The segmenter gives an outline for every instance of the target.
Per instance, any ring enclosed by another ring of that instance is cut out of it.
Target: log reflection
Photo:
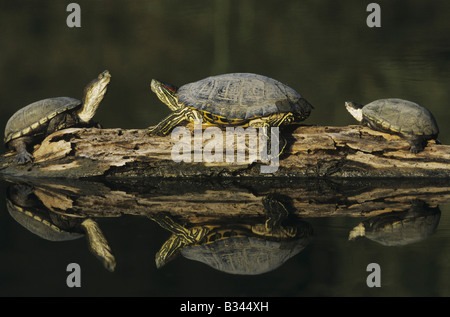
[[[355,228],[347,228],[351,238],[362,235],[375,241],[381,235],[386,244],[405,244],[427,238],[438,227],[440,211],[438,205],[450,203],[450,188],[446,181],[418,181],[414,183],[400,180],[364,181],[303,179],[243,181],[206,180],[158,180],[154,179],[97,181],[52,179],[9,179],[6,204],[9,212],[16,221],[35,234],[47,240],[58,241],[87,237],[91,251],[99,258],[107,269],[114,270],[116,263],[112,250],[95,220],[100,218],[113,217],[119,221],[123,214],[154,220],[167,231],[168,237],[155,257],[157,266],[161,267],[178,254],[201,261],[222,270],[242,274],[258,273],[280,265],[306,247],[312,237],[313,230],[307,220],[320,217],[348,217],[361,218],[361,224]],[[259,247],[291,250],[268,259],[270,252],[266,249],[266,260],[258,259],[256,251],[245,261],[263,263],[259,269],[245,267],[242,255],[235,255],[240,261],[234,268],[223,266],[218,259],[213,257],[212,250],[224,250],[223,245],[228,245],[228,249],[241,253],[246,247],[255,249]],[[410,224],[416,227],[418,231],[410,229]]]

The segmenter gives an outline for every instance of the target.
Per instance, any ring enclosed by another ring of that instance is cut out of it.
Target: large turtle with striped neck
[[[104,71],[95,79],[88,84],[84,90],[84,96],[82,101],[69,97],[59,97],[43,99],[30,104],[14,113],[8,121],[5,128],[4,142],[6,147],[17,152],[14,162],[21,164],[25,164],[33,161],[33,156],[29,151],[29,147],[40,142],[48,135],[56,131],[71,127],[78,127],[90,125],[100,103],[106,93],[111,76],[108,71]]]
[[[293,226],[286,226],[283,230],[267,231],[263,223],[249,224],[244,223],[224,224],[205,224],[188,228],[178,227],[179,231],[171,235],[155,256],[156,266],[160,268],[173,258],[180,254],[189,259],[201,262],[220,271],[231,274],[248,275],[262,274],[274,270],[285,262],[299,253],[312,241],[312,228],[307,222],[299,221]]]
[[[157,253],[155,259],[157,268],[160,268],[181,253],[186,258],[204,263],[216,269],[230,274],[251,275],[261,274],[273,270],[303,250],[312,239],[312,228],[310,224],[303,221],[290,222],[286,224],[281,223],[287,218],[289,213],[284,204],[271,194],[263,199],[263,203],[266,215],[265,221],[251,220],[235,222],[223,221],[208,222],[191,226],[184,226],[174,221],[169,215],[154,215],[149,217],[172,234]]]
[[[154,127],[148,127],[148,134],[167,135],[177,126],[185,122],[193,122],[200,120],[204,123],[218,126],[267,127],[277,127],[300,122],[309,117],[313,107],[305,98],[292,88],[274,79],[262,75],[247,73],[231,73],[206,78],[199,81],[183,85],[179,88],[173,85],[155,80],[151,81],[151,88],[161,101],[167,105],[173,112]],[[280,154],[284,148],[287,142],[280,137]],[[269,139],[271,134],[267,133]]]

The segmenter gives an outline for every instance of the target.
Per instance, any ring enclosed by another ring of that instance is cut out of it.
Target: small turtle
[[[25,164],[33,160],[33,156],[28,151],[29,146],[40,142],[46,136],[56,131],[71,127],[76,127],[91,124],[91,120],[95,114],[98,107],[106,92],[111,76],[108,71],[104,71],[95,79],[85,87],[83,101],[68,97],[60,97],[45,99],[32,103],[16,112],[8,121],[6,125],[5,132],[4,142],[8,149],[14,150],[18,153],[14,161],[19,164]]]
[[[90,250],[103,264],[106,269],[110,271],[114,271],[116,264],[115,258],[108,243],[99,226],[93,219],[79,216],[72,216],[54,212],[47,208],[43,202],[36,194],[37,188],[25,183],[16,183],[8,186],[6,204],[11,217],[24,227],[34,234],[46,240],[53,241],[67,241],[77,239],[86,236]]]
[[[176,126],[184,122],[194,122],[202,119],[207,124],[227,126],[278,127],[284,125],[300,122],[308,118],[313,107],[295,90],[280,82],[265,76],[247,73],[231,73],[206,78],[202,80],[184,85],[179,88],[172,85],[155,80],[151,81],[151,88],[161,101],[167,105],[173,112],[154,127],[148,128],[148,134],[167,135]],[[286,144],[283,138],[284,143],[279,145],[282,150]]]
[[[425,240],[427,238],[435,232],[439,224],[441,212],[439,207],[430,207],[424,202],[416,199],[409,210],[401,211],[396,211],[378,215],[364,221],[351,230],[348,240],[355,240],[360,237],[365,237],[371,240],[386,246],[401,246]]]
[[[345,102],[345,106],[350,113],[360,124],[365,125],[375,130],[390,133],[397,134],[404,138],[410,145],[410,152],[417,153],[423,150],[428,140],[432,139],[436,140],[439,133],[438,126],[435,119],[429,110],[424,107],[410,101],[399,99],[380,99],[363,106],[350,101]]]

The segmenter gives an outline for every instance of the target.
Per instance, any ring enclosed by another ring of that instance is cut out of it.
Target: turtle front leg
[[[29,142],[28,138],[23,137],[11,141],[8,145],[9,148],[14,150],[18,153],[14,160],[14,163],[21,165],[25,164],[30,163],[34,160],[33,155],[28,152],[27,147],[29,143]]]
[[[193,121],[196,119],[202,118],[197,114],[197,112],[185,107],[173,112],[159,123],[159,124],[153,127],[149,127],[147,130],[147,134],[150,134],[164,136],[168,135],[174,128],[184,122],[188,121]]]

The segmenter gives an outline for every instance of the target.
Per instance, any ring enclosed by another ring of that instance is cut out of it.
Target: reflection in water
[[[156,254],[156,266],[161,267],[180,254],[186,258],[202,262],[220,271],[239,275],[260,274],[273,270],[301,252],[312,241],[312,229],[307,218],[366,217],[364,221],[351,232],[350,238],[361,236],[390,245],[403,245],[424,239],[437,229],[440,218],[439,208],[430,205],[448,204],[450,200],[450,188],[446,182],[416,183],[396,181],[314,180],[294,180],[290,182],[274,180],[254,180],[250,179],[233,182],[222,180],[213,181],[144,179],[123,181],[110,179],[104,181],[72,180],[68,182],[60,179],[34,180],[9,180],[10,184],[7,190],[7,207],[11,216],[23,226],[38,236],[51,241],[65,241],[86,236],[91,250],[103,263],[107,269],[113,271],[116,263],[110,247],[94,219],[112,217],[119,218],[124,215],[137,216],[153,220],[162,228],[169,231],[171,235]]]
[[[265,273],[274,270],[291,258],[303,250],[309,243],[311,239],[310,232],[311,227],[306,222],[300,222],[298,230],[299,235],[295,237],[285,237],[281,236],[268,238],[267,236],[259,236],[254,234],[250,228],[243,228],[238,225],[234,228],[220,227],[211,233],[211,238],[218,238],[217,240],[211,241],[206,240],[196,245],[188,245],[181,250],[181,254],[186,258],[204,263],[220,271],[232,274],[253,275]]]
[[[312,239],[312,228],[308,223],[299,220],[287,222],[288,212],[284,205],[272,195],[268,195],[262,200],[266,215],[264,222],[259,219],[252,219],[230,222],[211,221],[198,225],[183,226],[175,222],[167,216],[152,216],[153,220],[172,233],[171,237],[165,242],[156,256],[157,267],[161,267],[180,253],[186,258],[204,263],[220,271],[232,274],[253,275],[269,272],[277,268],[304,249]]]
[[[11,216],[26,229],[44,239],[52,241],[66,241],[76,239],[86,235],[91,252],[98,257],[109,271],[114,271],[116,263],[108,243],[98,225],[95,221],[89,218],[82,217],[56,212],[52,206],[55,206],[55,196],[50,195],[43,190],[24,183],[9,185],[7,192],[7,208]]]
[[[425,203],[419,200],[415,200],[410,210],[391,212],[372,217],[362,222],[351,231],[349,235],[349,240],[355,240],[356,238],[364,236],[371,240],[386,246],[399,246],[406,245],[424,240],[436,231],[440,218],[441,212],[439,207],[430,207]]]

